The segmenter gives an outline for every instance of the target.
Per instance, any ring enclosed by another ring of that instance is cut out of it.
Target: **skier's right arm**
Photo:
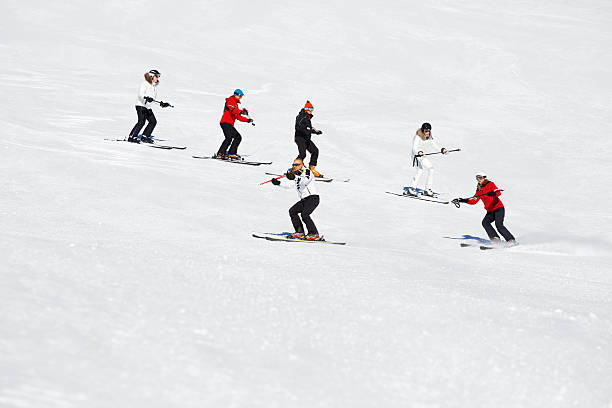
[[[147,107],[147,103],[152,102],[153,98],[149,95],[147,95],[148,86],[147,84],[143,82],[140,87],[139,91],[138,98],[143,105]]]

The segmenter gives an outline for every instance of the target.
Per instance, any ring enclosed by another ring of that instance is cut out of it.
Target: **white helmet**
[[[483,171],[476,172],[476,177],[481,177],[486,179],[487,177],[487,173]]]

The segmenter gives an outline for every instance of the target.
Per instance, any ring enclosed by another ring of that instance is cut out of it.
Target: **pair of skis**
[[[405,194],[387,191],[385,192],[389,194],[407,198],[419,200],[423,201],[427,201],[435,203],[444,204],[449,204],[449,201],[436,198],[439,196],[434,195],[433,197],[422,195],[423,194],[415,195]]]
[[[308,240],[304,239],[298,239],[290,238],[291,233],[287,232],[281,233],[251,233],[254,238],[264,239],[269,241],[286,242],[293,242],[313,244],[321,244],[340,245],[344,245],[347,243],[345,242],[328,241],[322,238],[321,240],[313,241]]]
[[[177,146],[162,144],[157,143],[153,138],[153,143],[133,143],[131,144],[146,146],[159,149],[168,150],[176,149],[179,150],[184,150],[188,147],[184,146]],[[126,139],[108,139],[107,137],[106,141],[119,141],[128,142],[128,140]]]
[[[519,245],[517,244],[509,245],[505,245],[502,243],[496,244],[489,242],[488,243],[480,242],[474,243],[462,242],[461,244],[460,242],[460,247],[466,248],[471,247],[479,247],[479,249],[484,250],[499,249],[503,249],[513,247]]]
[[[211,156],[195,156],[194,154],[193,158],[198,159],[208,159],[221,161],[225,162],[238,164],[255,166],[264,165],[269,165],[273,163],[270,161],[265,162],[257,161],[253,161],[241,159],[227,159],[219,158],[215,155]]]
[[[331,182],[335,180],[339,182],[349,182],[351,178],[339,178],[319,177],[315,177],[316,182],[317,181],[326,182]],[[266,172],[265,175],[270,175],[278,177],[284,177],[284,174],[280,174],[268,172]],[[260,184],[264,184],[266,183],[262,183]]]

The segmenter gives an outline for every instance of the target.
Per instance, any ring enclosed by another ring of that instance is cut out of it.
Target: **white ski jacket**
[[[432,136],[426,137],[420,129],[418,129],[413,139],[412,152],[411,156],[413,160],[420,150],[426,153],[430,153],[437,152],[441,151],[441,148],[433,138]]]
[[[287,184],[291,182],[296,189],[300,200],[304,199],[312,195],[318,195],[315,184],[315,177],[309,169],[305,169],[301,174],[295,174],[295,180],[283,179],[281,183],[286,189],[291,188]]]
[[[136,106],[142,106],[146,108],[151,109],[154,103],[146,103],[144,99],[145,96],[148,96],[158,101],[157,94],[158,96],[157,89],[157,84],[153,83],[149,83],[146,79],[140,86],[137,99]]]

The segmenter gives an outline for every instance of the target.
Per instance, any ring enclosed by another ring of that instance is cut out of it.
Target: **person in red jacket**
[[[498,232],[502,235],[509,245],[516,245],[515,237],[510,232],[504,225],[505,208],[499,197],[501,193],[493,182],[487,179],[487,175],[483,172],[476,173],[477,187],[476,192],[472,198],[467,199],[463,198],[455,199],[460,203],[466,203],[472,205],[476,204],[478,201],[482,201],[487,212],[482,221],[482,225],[487,233],[492,242],[499,242],[501,239],[491,224],[495,221],[495,226]]]
[[[234,127],[235,120],[250,123],[254,120],[241,115],[248,115],[248,111],[245,109],[240,110],[238,105],[239,105],[244,94],[242,90],[236,89],[233,95],[227,98],[226,98],[222,117],[220,123],[225,138],[222,143],[217,153],[217,158],[226,159],[240,159],[237,150],[242,138],[238,131]]]

